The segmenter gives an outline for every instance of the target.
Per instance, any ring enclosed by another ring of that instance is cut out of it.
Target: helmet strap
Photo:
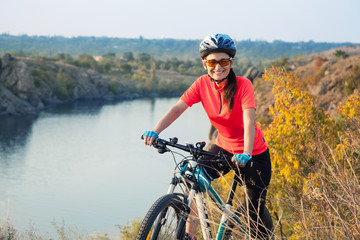
[[[223,79],[219,80],[217,80],[213,79],[208,73],[209,78],[210,76],[211,81],[215,82],[215,83],[219,84],[224,81],[228,79],[228,76]]]

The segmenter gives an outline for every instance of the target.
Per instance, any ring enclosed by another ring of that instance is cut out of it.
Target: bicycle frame
[[[235,191],[239,180],[237,175],[235,175],[229,195],[226,203],[224,202],[214,188],[210,185],[207,193],[209,196],[216,204],[222,213],[223,213],[220,221],[218,230],[216,236],[215,240],[221,240],[223,238],[228,220],[230,219],[234,222],[241,228],[245,235],[249,238],[249,233],[242,224],[239,218],[230,210],[232,203]],[[212,233],[210,223],[208,216],[204,199],[204,193],[199,191],[195,186],[195,182],[192,186],[187,198],[187,205],[190,209],[193,200],[196,199],[198,213],[200,224],[203,236],[205,240],[212,240]],[[173,177],[167,193],[169,194],[174,193],[175,188],[177,184],[182,182],[179,178]],[[186,214],[186,219],[188,216]]]
[[[184,175],[174,176],[172,180],[167,193],[170,194],[174,193],[176,185],[180,183],[186,185],[186,187],[190,184],[190,190],[188,193],[186,199],[184,195],[184,202],[186,205],[186,212],[179,225],[177,236],[180,236],[182,228],[185,224],[190,212],[192,201],[196,199],[198,213],[204,240],[212,240],[212,235],[210,221],[207,214],[204,198],[204,193],[200,191],[199,182],[193,180],[193,173],[186,177],[186,170]],[[222,215],[216,236],[216,240],[221,240],[224,236],[227,223],[229,219],[235,223],[241,228],[245,235],[249,238],[250,235],[239,219],[230,209],[232,205],[234,194],[240,178],[235,174],[230,192],[226,204],[210,184],[206,190],[206,191],[210,197],[215,203],[223,214]],[[197,164],[198,157],[204,155],[216,157],[223,157],[223,154],[216,154],[205,151],[202,150],[205,145],[204,141],[196,144],[196,148],[190,144],[185,145],[177,144],[177,138],[174,138],[169,141],[162,139],[157,139],[157,142],[152,145],[157,148],[159,153],[170,152],[172,151],[166,147],[171,146],[191,153],[192,159],[188,161],[192,167],[199,168]]]

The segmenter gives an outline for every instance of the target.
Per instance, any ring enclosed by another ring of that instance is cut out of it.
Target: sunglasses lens
[[[216,66],[218,62],[215,60],[208,60],[210,61],[206,61],[207,66],[211,67],[215,67]]]
[[[230,61],[230,59],[223,59],[219,61],[214,60],[210,60],[206,61],[207,66],[212,67],[216,67],[217,64],[220,64],[220,66],[224,67],[229,65]]]
[[[223,60],[219,60],[221,61],[219,62],[222,67],[224,67],[228,65],[229,65],[230,61],[229,59],[221,59]]]

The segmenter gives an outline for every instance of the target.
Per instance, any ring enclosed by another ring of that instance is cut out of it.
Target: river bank
[[[33,114],[55,105],[80,100],[104,100],[108,101],[129,100],[147,97],[168,97],[179,96],[191,83],[195,78],[192,76],[184,76],[164,71],[158,71],[156,76],[148,82],[142,80],[130,79],[119,73],[106,74],[90,69],[73,66],[60,61],[49,61],[41,59],[14,57],[9,54],[5,54],[0,60],[0,115],[15,114]]]

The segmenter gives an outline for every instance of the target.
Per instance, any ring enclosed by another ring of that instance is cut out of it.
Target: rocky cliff
[[[69,65],[57,62],[28,59],[15,58],[6,53],[0,60],[0,114],[35,113],[52,104],[84,98],[101,98],[126,97],[128,93],[125,88],[118,82],[114,87],[119,91],[114,91],[109,87],[112,83],[110,79],[102,76],[94,70],[79,68]]]

